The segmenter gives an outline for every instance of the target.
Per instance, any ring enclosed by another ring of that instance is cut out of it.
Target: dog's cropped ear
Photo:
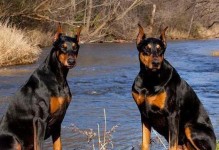
[[[53,40],[54,42],[59,38],[62,33],[62,27],[60,22],[58,25],[58,27]]]
[[[167,26],[166,28],[161,31],[160,39],[164,44],[166,48],[167,43],[166,42],[166,37],[165,33],[168,28]]]
[[[138,33],[136,41],[137,45],[146,37],[142,26],[139,24],[138,25],[139,29],[139,33]]]
[[[77,29],[75,37],[76,37],[78,43],[79,41],[79,39],[82,28],[82,26],[78,26],[78,29]]]

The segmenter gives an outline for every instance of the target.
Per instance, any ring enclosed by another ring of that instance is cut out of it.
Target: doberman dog
[[[208,115],[202,104],[193,89],[189,86],[187,82],[181,78],[175,69],[164,57],[164,54],[167,46],[165,33],[168,27],[161,31],[160,38],[147,38],[141,25],[139,23],[139,32],[136,40],[137,48],[139,53],[140,71],[134,81],[132,88],[132,95],[139,109],[141,115],[142,129],[142,150],[149,150],[150,146],[151,128],[153,128],[169,142],[169,149],[172,150],[184,149],[185,150],[189,149],[202,150],[216,150],[216,139],[212,124]]]
[[[53,147],[54,150],[62,150],[61,137],[61,124],[65,115],[68,106],[71,100],[71,94],[69,86],[66,79],[69,69],[73,68],[76,64],[76,59],[78,55],[79,49],[79,38],[81,30],[81,27],[78,28],[75,37],[72,37],[63,35],[62,30],[61,24],[59,24],[57,31],[54,37],[53,47],[45,60],[33,73],[27,81],[15,94],[12,98],[10,102],[7,110],[0,123],[0,150],[7,150],[11,149],[16,150],[43,150],[43,141],[52,135]]]

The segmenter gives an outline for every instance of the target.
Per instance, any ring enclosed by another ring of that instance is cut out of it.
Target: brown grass
[[[29,37],[30,41],[33,43],[35,43],[35,45],[39,45],[37,46],[42,47],[50,46],[52,43],[53,36],[52,32],[45,32],[41,30],[37,29],[33,29],[35,30],[30,30],[26,31],[25,35],[28,37]]]
[[[100,125],[98,123],[97,126],[98,126],[97,133],[92,129],[82,130],[77,127],[73,124],[72,125],[70,128],[71,128],[73,132],[78,133],[79,133],[86,136],[87,138],[87,142],[92,144],[92,150],[98,149],[99,150],[103,150],[114,149],[114,147],[112,139],[112,134],[117,131],[116,130],[118,127],[118,125],[113,126],[110,130],[107,130],[106,115],[105,108],[104,111],[104,128],[101,133],[100,129]]]
[[[168,29],[168,37],[170,37],[172,39],[188,39],[188,33],[181,31],[180,31],[176,29]]]
[[[200,25],[199,24],[199,28],[198,32],[202,39],[203,38],[207,39],[212,38],[218,38],[219,36],[219,25],[214,25],[213,27],[209,28],[204,27]]]
[[[10,25],[7,23],[0,23],[0,67],[12,65],[28,64],[32,63],[36,61],[41,51],[41,49],[35,44],[33,44],[25,34],[24,32],[18,29],[14,26]]]

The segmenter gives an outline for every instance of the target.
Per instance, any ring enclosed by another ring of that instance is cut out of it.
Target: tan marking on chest
[[[145,96],[144,95],[133,92],[132,93],[133,99],[134,99],[137,105],[142,105],[140,104],[144,103],[145,99]]]
[[[161,109],[163,109],[165,105],[167,95],[166,92],[163,92],[152,96],[148,96],[146,97],[146,101],[151,105],[153,105],[159,107]]]
[[[51,97],[50,100],[50,113],[52,114],[61,108],[63,104],[67,101],[68,103],[68,98],[60,97]]]

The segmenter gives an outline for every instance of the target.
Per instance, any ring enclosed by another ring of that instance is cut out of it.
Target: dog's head
[[[76,59],[78,55],[79,47],[79,39],[80,33],[82,28],[80,27],[79,26],[75,35],[75,37],[65,36],[63,35],[62,30],[61,24],[59,24],[57,31],[54,37],[54,41],[53,45],[56,52],[57,57],[59,61],[64,67],[69,68],[69,69],[74,67],[76,64]]]
[[[167,45],[166,42],[165,31],[166,31],[168,27],[167,27],[161,32],[160,39],[154,38],[146,38],[144,31],[141,25],[139,23],[139,31],[136,42],[138,51],[139,51],[139,58],[141,65],[144,65],[144,67],[151,70],[151,71],[155,71],[159,70],[164,59],[164,53]]]

